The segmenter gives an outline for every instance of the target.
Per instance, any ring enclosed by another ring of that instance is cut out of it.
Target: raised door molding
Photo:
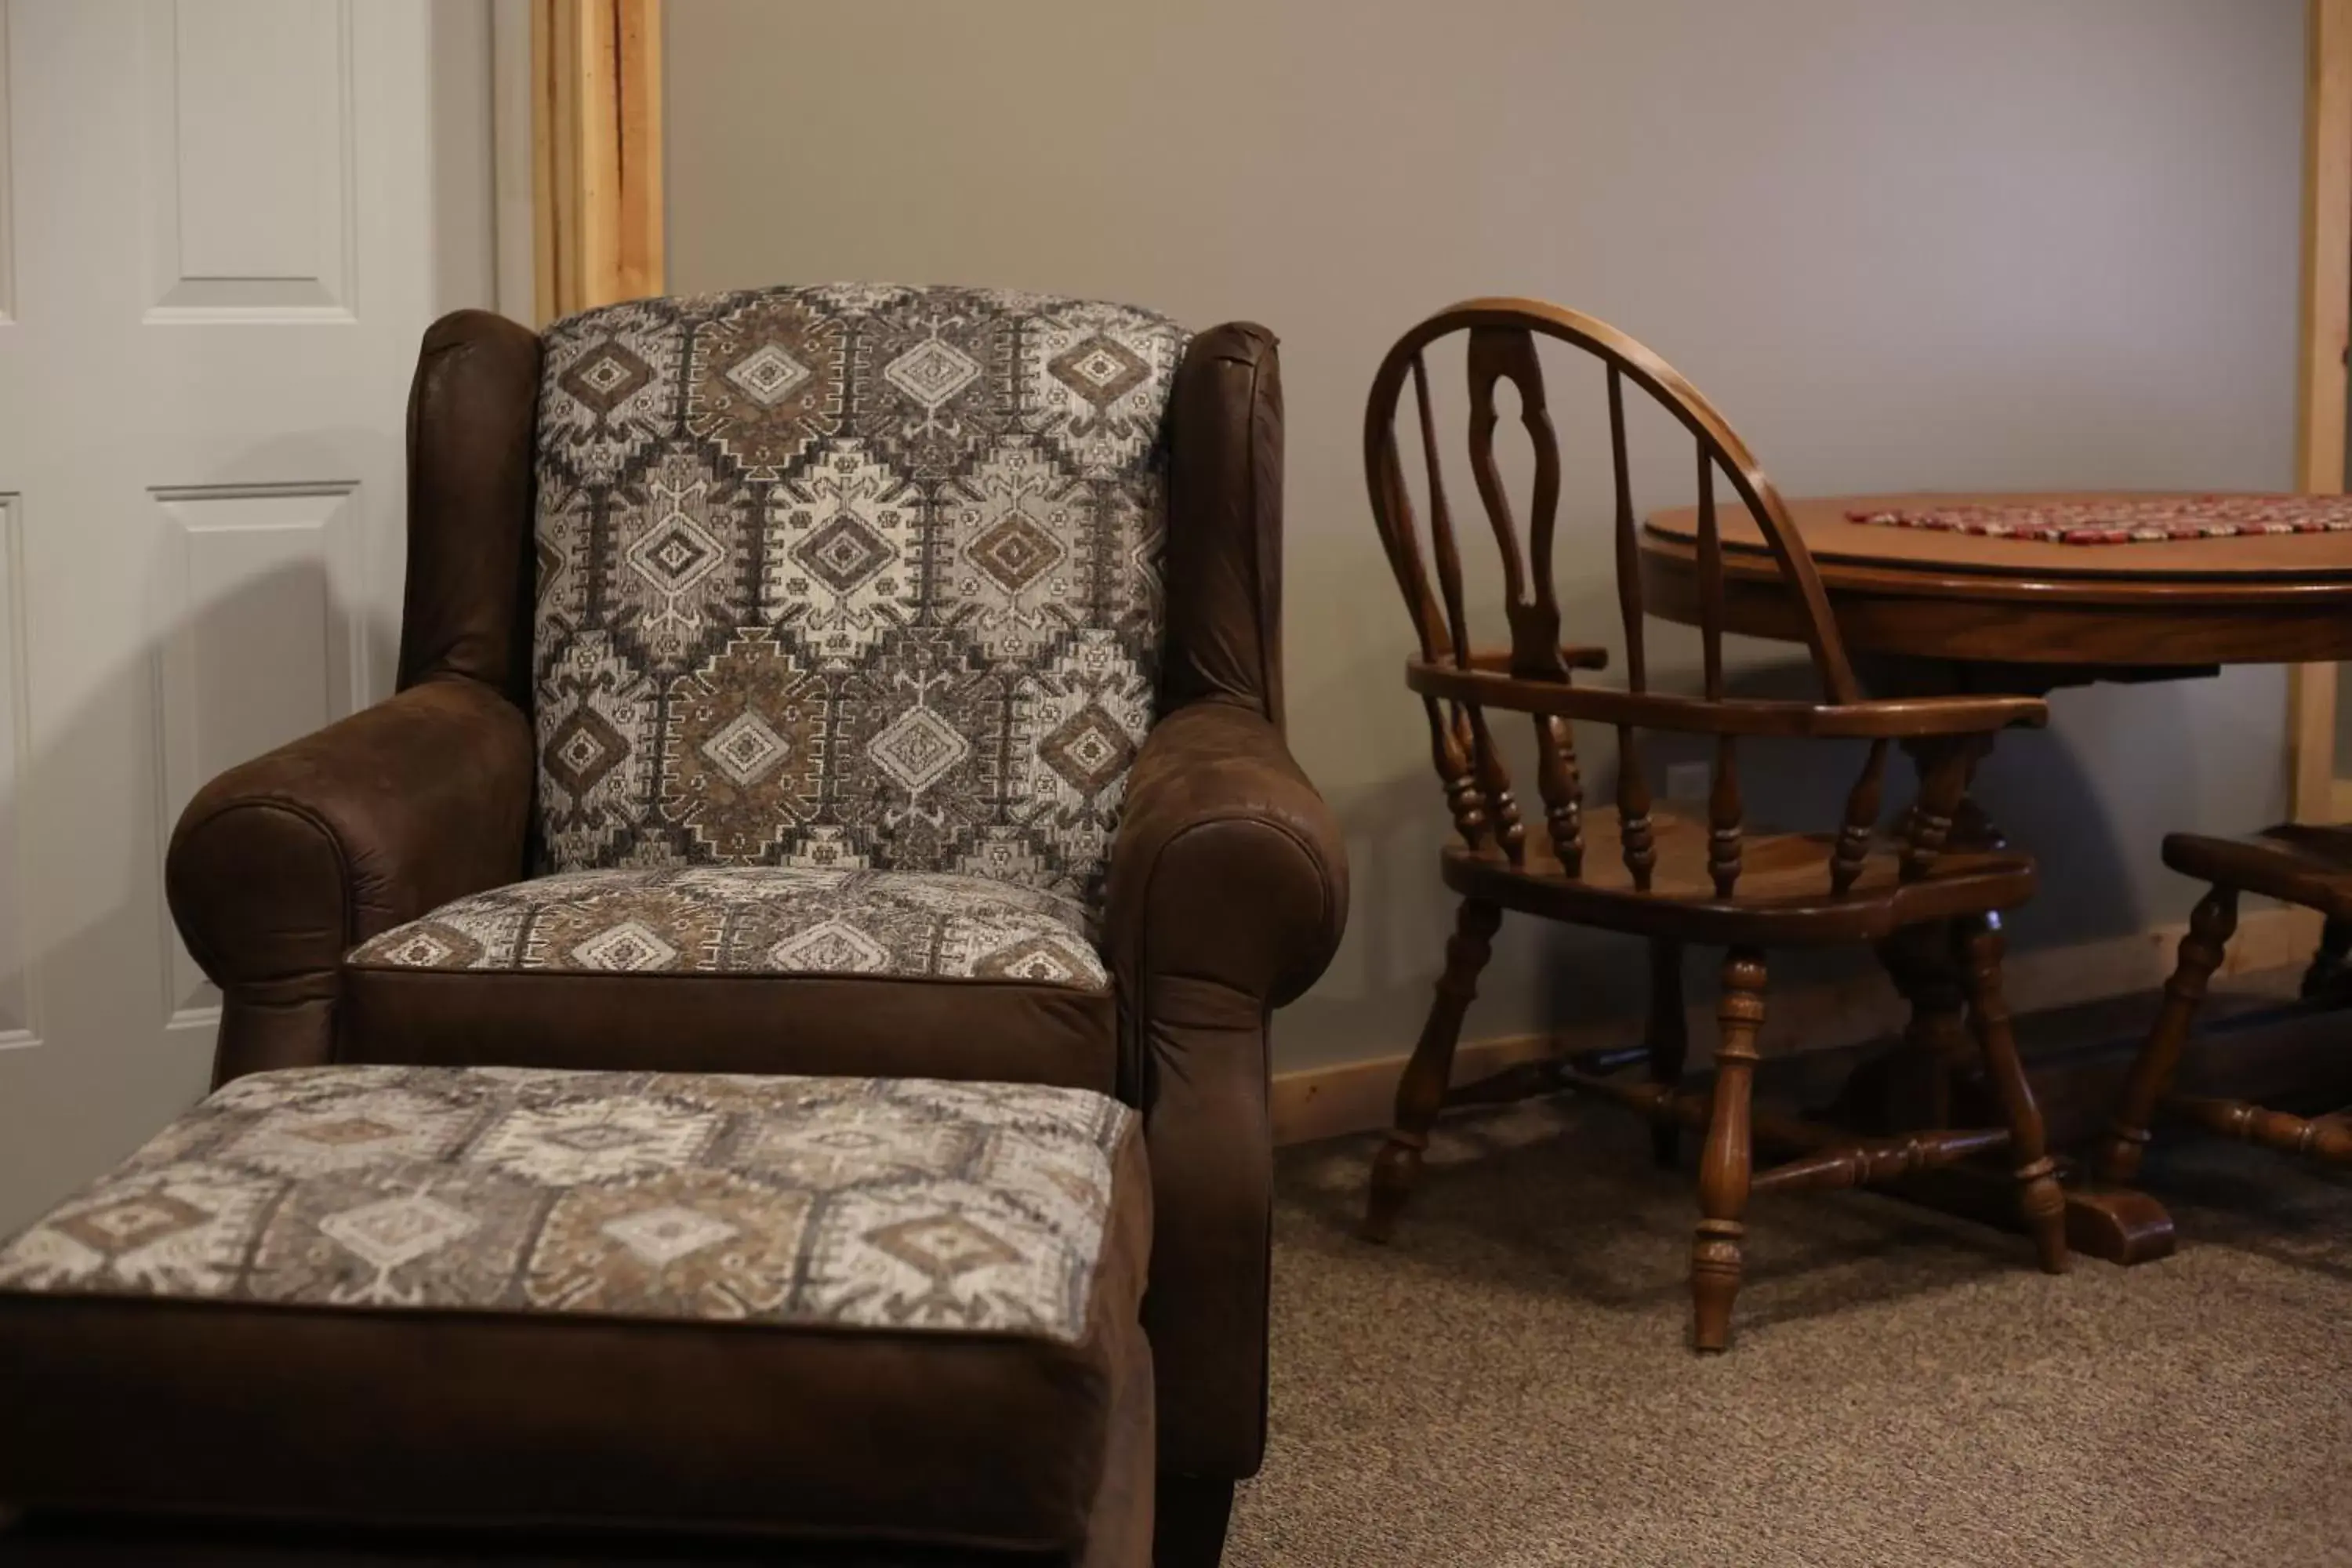
[[[156,715],[160,817],[164,838],[198,787],[221,773],[349,714],[364,702],[367,681],[364,617],[353,612],[352,587],[360,491],[352,482],[168,489],[151,492],[163,525],[158,601]],[[219,998],[166,923],[165,1008],[172,1027],[201,1027],[215,1016]]]
[[[350,321],[355,310],[356,187],[352,0],[146,0],[147,199],[152,289],[147,321]]]

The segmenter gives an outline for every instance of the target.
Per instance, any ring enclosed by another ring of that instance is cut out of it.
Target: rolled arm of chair
[[[1267,1100],[1267,1014],[1313,984],[1337,948],[1347,912],[1347,864],[1337,824],[1266,717],[1253,708],[1204,700],[1181,709],[1157,724],[1134,767],[1112,862],[1106,935],[1120,994],[1128,1080],[1145,1114],[1157,1216],[1150,1288],[1145,1308],[1158,1375],[1162,1470],[1230,1479],[1255,1473],[1264,1449],[1272,1154]]]
[[[1155,725],[1133,768],[1110,872],[1107,936],[1115,970],[1127,985],[1152,975],[1182,975],[1228,985],[1266,1005],[1285,1005],[1310,986],[1329,961],[1344,929],[1348,894],[1345,850],[1331,812],[1291,757],[1276,727],[1255,709],[1205,700],[1181,708]]]
[[[460,895],[520,877],[533,777],[533,749],[528,720],[505,697],[476,680],[432,679],[222,774],[200,790],[181,816],[167,854],[166,889],[173,914],[191,954],[225,994],[215,1080],[258,1069],[331,1060],[341,957],[360,942]]]

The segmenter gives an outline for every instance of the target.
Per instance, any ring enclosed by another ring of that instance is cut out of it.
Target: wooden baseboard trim
[[[2168,975],[2185,921],[2130,935],[2064,947],[2012,953],[2005,971],[2005,989],[2012,1008],[2021,1012],[2075,1005],[2154,989]],[[1276,1143],[1297,1143],[1383,1128],[1391,1118],[1395,1083],[1408,1058],[1397,1055],[1277,1073],[1271,1083],[1271,1116]],[[1866,973],[1843,982],[1773,992],[1762,1043],[1767,1053],[1854,1047],[1899,1031],[1906,1018],[1903,1003],[1882,975]],[[1464,1042],[1455,1054],[1454,1082],[1469,1083],[1526,1062],[1637,1042],[1643,1021],[1633,1016],[1583,1022],[1558,1034],[1527,1035]],[[2317,940],[2320,921],[2315,912],[2292,908],[2250,909],[2242,919],[2220,973],[2225,975],[2279,968],[2305,962]],[[1714,1031],[1711,999],[1690,1009],[1693,1066],[1704,1065]]]

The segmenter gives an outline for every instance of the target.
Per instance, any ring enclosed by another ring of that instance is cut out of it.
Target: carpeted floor
[[[2053,1565],[2352,1564],[2352,1181],[2232,1146],[2178,1143],[2153,1173],[2180,1217],[2185,1244],[2171,1260],[2129,1271],[2087,1259],[2060,1279],[2032,1271],[2023,1240],[1864,1194],[1798,1194],[1760,1200],[1750,1214],[1748,1270],[1728,1355],[1703,1360],[1685,1349],[1691,1179],[1650,1166],[1645,1131],[1622,1111],[1552,1101],[1448,1119],[1396,1242],[1383,1250],[1353,1237],[1371,1139],[1286,1151],[1276,1205],[1271,1455],[1238,1504],[1227,1564],[1525,1567],[1559,1564],[1786,1565]]]

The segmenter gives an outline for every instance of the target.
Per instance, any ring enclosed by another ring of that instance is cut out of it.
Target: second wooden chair
[[[2352,945],[2352,826],[2283,825],[2241,839],[2174,833],[2164,839],[2163,858],[2169,868],[2210,884],[2194,910],[2156,1023],[2134,1064],[2111,1125],[2095,1157],[2095,1173],[2103,1183],[2123,1184],[2137,1181],[2158,1112],[2220,1135],[2302,1156],[2324,1165],[2352,1166],[2352,1115],[2342,1111],[2308,1118],[2241,1100],[2172,1093],[2171,1082],[2194,1017],[2235,929],[2242,890],[2319,910],[2326,918],[2320,950],[2304,984],[2306,996],[2338,988]]]
[[[1398,1089],[1395,1127],[1373,1166],[1366,1233],[1390,1237],[1447,1094],[1457,1036],[1505,910],[1648,939],[1652,980],[1645,1081],[1556,1068],[1547,1080],[1621,1101],[1652,1117],[1669,1162],[1679,1127],[1704,1129],[1691,1278],[1696,1346],[1723,1350],[1742,1269],[1743,1216],[1751,1193],[1874,1183],[2005,1149],[2042,1267],[2065,1267],[2063,1200],[2001,995],[2000,912],[2032,895],[2035,867],[2022,853],[1957,851],[1946,846],[1975,760],[1994,731],[2047,719],[2039,700],[1978,697],[1871,700],[1862,696],[1813,565],[1769,480],[1717,411],[1656,354],[1601,321],[1533,300],[1481,299],[1442,311],[1404,334],[1381,363],[1366,408],[1365,455],[1373,513],[1419,639],[1406,679],[1426,710],[1433,758],[1458,838],[1442,852],[1441,876],[1462,903],[1430,1016]],[[1869,1140],[1750,1108],[1770,950],[1838,943],[1951,944],[1988,1079],[1999,1094],[2006,1125]],[[1538,362],[1538,337],[1580,349],[1604,364],[1613,482],[1616,580],[1626,651],[1623,689],[1574,682],[1609,661],[1599,647],[1564,644],[1552,563],[1562,468]],[[1657,402],[1696,440],[1703,689],[1696,697],[1650,691],[1625,408],[1627,384]],[[1820,701],[1771,700],[1727,695],[1722,647],[1724,573],[1715,500],[1719,474],[1755,520],[1801,606]],[[1445,497],[1423,350],[1454,333],[1467,333],[1470,468],[1500,558],[1508,646],[1478,647],[1470,635],[1459,544]],[[1867,750],[1834,832],[1759,836],[1745,832],[1738,744],[1761,735],[1862,742]],[[1683,949],[1692,943],[1723,948],[1715,1082],[1704,1096],[1684,1090]],[[1703,820],[1655,807],[1643,765],[1643,731],[1703,735],[1712,742],[1711,786]],[[1525,545],[1495,455],[1498,384],[1513,385],[1535,463]],[[1524,820],[1488,716],[1496,710],[1529,716],[1541,820]],[[1616,732],[1619,763],[1613,805],[1587,809],[1570,721],[1596,722]],[[1898,843],[1877,833],[1889,746],[1898,742],[1920,759],[1922,785]],[[1427,475],[1428,552],[1408,491],[1395,426],[1410,383]],[[1788,1163],[1756,1171],[1751,1150],[1758,1140],[1794,1151]]]

